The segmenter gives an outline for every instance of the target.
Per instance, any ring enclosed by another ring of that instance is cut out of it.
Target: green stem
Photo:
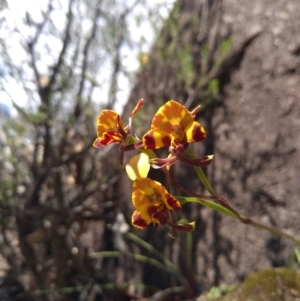
[[[217,196],[216,192],[214,190],[210,184],[201,167],[195,166],[194,167],[194,168],[200,180],[203,184],[209,193],[214,196]],[[193,150],[190,146],[187,150],[187,153],[190,157],[195,159],[197,157],[194,154]]]
[[[277,228],[268,226],[263,224],[258,223],[250,219],[249,218],[250,222],[249,224],[257,228],[261,229],[266,230],[273,233],[283,237],[285,237],[294,242],[295,244],[300,245],[300,240],[289,234]]]
[[[133,233],[128,232],[124,234],[124,236],[134,242],[138,245],[145,249],[150,253],[158,258],[167,270],[178,278],[182,283],[186,284],[186,280],[185,279],[181,274],[179,270],[176,267],[169,259],[156,249],[150,244]],[[107,254],[111,257],[115,256],[119,256],[119,252],[117,251],[108,251],[107,253],[103,252],[101,253],[105,256]],[[112,226],[113,225],[107,224],[106,227],[111,230]]]
[[[257,222],[245,216],[241,215],[237,216],[235,213],[219,204],[213,202],[208,200],[192,197],[180,197],[175,196],[181,203],[182,204],[190,202],[198,203],[208,208],[212,209],[221,213],[229,216],[233,218],[238,219],[242,222],[246,224],[248,224],[259,229],[265,230],[269,232],[273,233],[286,238],[294,242],[295,244],[300,245],[300,240],[297,238],[277,228],[265,225]]]
[[[89,257],[92,258],[118,258],[122,256],[126,256],[140,262],[149,264],[166,271],[169,272],[173,272],[172,270],[170,271],[167,266],[155,259],[144,255],[131,253],[130,252],[122,253],[119,251],[102,251],[98,252],[94,252],[89,254]]]
[[[93,286],[97,287],[104,290],[111,290],[115,291],[118,289],[126,289],[130,287],[130,283],[124,283],[126,282],[119,284],[113,283],[98,284],[94,284],[88,283],[87,285],[83,286],[66,287],[49,289],[37,290],[32,291],[31,294],[34,296],[46,296],[54,294],[57,295],[57,293],[64,294],[68,294],[76,292],[81,292],[85,290],[87,291]],[[156,288],[142,284],[135,283],[135,286],[144,289],[155,292],[157,291],[157,288]]]

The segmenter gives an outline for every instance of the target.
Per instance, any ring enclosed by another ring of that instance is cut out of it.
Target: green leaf
[[[237,218],[235,214],[222,206],[214,202],[198,198],[193,197],[189,197],[175,196],[179,201],[182,205],[186,203],[197,203],[221,213],[229,216],[235,218]]]

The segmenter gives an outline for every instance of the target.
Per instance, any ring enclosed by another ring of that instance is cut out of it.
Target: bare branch
[[[79,89],[77,93],[77,103],[74,111],[74,115],[76,118],[80,115],[80,111],[81,111],[79,107],[80,105],[80,99],[82,96],[84,85],[86,78],[86,73],[88,65],[89,51],[93,40],[94,40],[97,30],[97,21],[100,16],[101,11],[100,7],[101,7],[102,0],[98,0],[97,7],[93,21],[93,25],[92,28],[91,33],[86,42],[83,53],[84,56],[83,61],[81,72],[81,81],[80,79]]]
[[[53,68],[53,72],[50,79],[49,84],[49,88],[53,88],[52,87],[56,82],[56,78],[61,69],[64,59],[65,55],[71,39],[71,28],[73,21],[74,15],[73,17],[72,7],[74,0],[70,0],[69,3],[68,14],[68,18],[66,27],[64,35],[63,46],[61,51],[57,62]]]
[[[124,31],[126,28],[126,19],[128,15],[136,6],[140,1],[141,0],[136,0],[132,5],[132,6],[126,8],[122,14],[121,13],[119,24],[119,32],[117,36],[115,46],[116,52],[113,61],[113,71],[111,77],[111,83],[109,91],[109,101],[107,105],[107,108],[112,109],[117,101],[116,96],[118,88],[118,76],[121,69],[122,64],[121,63],[121,48],[123,44],[124,40]]]
[[[54,0],[50,0],[48,6],[47,11],[44,15],[44,21],[37,25],[37,26],[35,34],[33,38],[30,42],[27,42],[27,45],[31,59],[31,62],[32,66],[35,76],[36,81],[40,95],[42,94],[42,88],[40,84],[40,75],[36,65],[36,59],[34,51],[34,48],[37,43],[40,36],[43,30],[43,29],[49,20],[52,9],[53,11],[52,2]]]

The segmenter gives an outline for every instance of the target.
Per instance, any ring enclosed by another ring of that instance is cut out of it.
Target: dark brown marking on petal
[[[102,141],[100,141],[103,146],[113,143],[118,143],[121,142],[115,139],[114,138],[114,137],[108,134],[104,134],[101,140]]]
[[[117,131],[108,131],[103,135],[107,135],[111,137],[111,139],[115,140],[116,141],[122,141],[126,139],[127,135],[128,134],[123,135],[123,134]]]
[[[165,197],[166,197],[166,202],[167,200],[168,205],[174,209],[182,208],[181,207],[181,206],[178,200],[169,194],[167,193]]]
[[[148,215],[151,216],[152,216],[159,211],[160,211],[160,208],[157,206],[150,206],[147,210]]]
[[[166,146],[170,146],[171,144],[171,137],[167,136],[165,136],[162,140],[163,145]]]
[[[192,132],[192,136],[194,140],[194,141],[198,142],[204,140],[206,137],[206,133],[203,127],[202,126],[198,126],[196,124],[193,128]]]
[[[155,212],[157,213],[153,214],[152,218],[154,218],[158,220],[160,221],[158,222],[162,225],[165,225],[167,221],[167,217],[166,210],[162,210],[164,211]],[[155,223],[154,221],[153,223]]]
[[[143,138],[144,143],[144,147],[147,149],[155,149],[156,145],[156,144],[153,133],[152,133],[145,135]]]
[[[140,212],[135,211],[132,216],[132,223],[133,225],[142,229],[146,228],[148,225],[145,220],[142,219],[139,213]]]

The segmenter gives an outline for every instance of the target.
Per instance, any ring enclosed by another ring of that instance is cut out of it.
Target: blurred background
[[[185,204],[180,216],[197,222],[194,233],[181,233],[176,240],[170,238],[165,227],[151,228],[142,231],[131,226],[130,220],[133,209],[131,202],[131,182],[118,165],[118,151],[116,145],[99,150],[91,147],[96,135],[96,119],[103,108],[113,109],[123,115],[124,124],[139,99],[144,98],[146,104],[134,119],[134,129],[139,136],[147,131],[153,115],[160,106],[171,98],[192,109],[199,104],[203,106],[197,117],[207,130],[207,140],[194,147],[197,155],[215,154],[214,163],[205,171],[216,191],[241,213],[265,224],[279,228],[295,236],[300,236],[299,202],[300,132],[300,6],[297,0],[204,0],[176,1],[74,0],[64,1],[54,0],[32,1],[2,0],[0,4],[0,287],[0,300],[170,300],[193,300],[213,287],[241,282],[252,272],[267,268],[282,267],[298,268],[300,260],[299,248],[290,241],[246,225],[195,204]],[[192,169],[179,163],[171,169],[183,186],[198,194],[204,192]],[[151,177],[164,181],[163,175],[156,171],[151,173]]]

